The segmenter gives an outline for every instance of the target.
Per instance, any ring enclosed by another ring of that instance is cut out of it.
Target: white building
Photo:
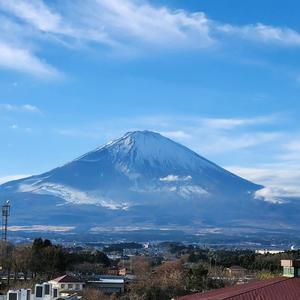
[[[46,282],[42,284],[36,284],[34,289],[34,293],[32,294],[30,289],[9,290],[6,296],[0,296],[0,300],[60,300],[58,299],[65,300],[76,300],[80,299],[77,295],[76,293],[68,294],[70,295],[64,294],[59,292],[59,289],[55,287],[49,282]]]
[[[258,254],[266,255],[267,254],[277,254],[282,253],[285,251],[283,250],[274,250],[262,249],[260,250],[256,250],[255,253]]]
[[[52,284],[53,287],[58,288],[59,291],[61,292],[65,291],[70,292],[78,292],[82,291],[86,283],[73,276],[69,275],[65,275],[60,277],[50,280],[52,281],[48,281]]]
[[[93,280],[87,281],[87,286],[91,288],[99,289],[105,293],[115,293],[120,294],[124,293],[125,287],[125,280],[123,276],[109,276],[101,275],[100,277],[95,280]]]

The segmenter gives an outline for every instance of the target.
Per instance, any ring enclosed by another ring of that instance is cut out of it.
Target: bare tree
[[[83,294],[82,296],[84,300],[113,300],[117,299],[117,296],[113,294],[114,295],[107,295],[102,292],[102,291],[95,289],[89,288],[87,288],[83,290]]]

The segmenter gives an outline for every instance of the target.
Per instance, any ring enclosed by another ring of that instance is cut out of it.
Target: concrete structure
[[[82,291],[85,285],[85,282],[73,276],[69,275],[66,275],[53,279],[50,281],[49,282],[61,292],[65,291],[70,292],[78,292]]]
[[[19,290],[9,290],[7,294],[7,300],[31,300],[32,296],[31,294],[31,290],[29,289],[21,289]]]
[[[53,287],[52,283],[46,282],[42,284],[36,284],[34,288],[34,293],[32,294],[30,289],[9,290],[7,294],[8,295],[2,296],[1,295],[0,300],[76,300],[80,299],[76,293],[70,294],[64,294],[59,292],[58,288]]]
[[[247,269],[244,268],[240,266],[232,266],[228,268],[226,268],[226,269],[229,275],[230,276],[236,278],[244,278],[246,275]]]
[[[283,276],[288,277],[300,277],[300,260],[298,259],[296,260],[281,260],[281,265],[283,268]]]
[[[284,250],[274,250],[263,249],[259,250],[256,250],[255,253],[258,254],[266,255],[267,254],[277,254],[285,252]]]
[[[105,293],[115,293],[119,294],[124,293],[125,289],[125,281],[124,277],[120,276],[101,276],[95,280],[93,280],[87,281],[87,286],[93,288],[98,289],[104,292]]]

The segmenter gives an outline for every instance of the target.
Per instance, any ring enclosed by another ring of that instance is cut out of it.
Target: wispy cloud
[[[153,127],[158,131],[167,136],[185,144],[204,155],[214,155],[221,153],[230,152],[243,149],[250,149],[250,148],[278,141],[282,138],[283,133],[273,129],[266,131],[266,125],[270,126],[270,127],[280,120],[282,120],[282,116],[273,114],[275,115],[270,115],[241,118],[208,118],[194,117],[166,118],[163,128]],[[166,129],[166,128],[173,128],[172,132]],[[179,126],[176,124],[184,124],[183,126]],[[177,131],[173,129],[177,127]]]
[[[84,15],[81,15],[83,22],[89,26],[89,32],[98,32],[110,37],[116,44],[144,42],[148,44],[157,45],[164,48],[177,48],[191,46],[199,48],[208,46],[214,43],[214,39],[210,35],[210,28],[209,21],[204,12],[192,13],[182,10],[174,10],[170,9],[165,6],[154,6],[149,3],[144,1],[124,0],[104,0],[100,1],[89,1],[87,5],[80,2],[80,8]],[[89,22],[86,21],[89,17]]]
[[[276,27],[259,23],[255,24],[251,24],[243,26],[235,26],[228,24],[222,24],[221,26],[217,26],[217,29],[225,34],[236,36],[244,39],[251,40],[257,42],[261,42],[271,44],[275,44],[283,46],[296,46],[296,47],[300,46],[300,33],[296,31],[286,27]]]
[[[296,135],[292,137],[293,138],[287,136],[287,140],[283,146],[284,153],[277,157],[283,161],[287,162],[291,161],[300,163],[300,144],[299,140],[300,134],[296,134]]]
[[[13,124],[9,126],[10,129],[16,131],[26,133],[31,133],[32,131],[33,130],[29,127],[25,127],[25,128],[20,126],[17,124]]]
[[[30,50],[23,47],[21,47],[4,42],[0,40],[0,67],[13,70],[32,75],[39,77],[49,77],[56,78],[61,76],[59,72],[55,68],[44,62],[39,58],[33,54]]]
[[[262,146],[263,144],[267,144],[271,142],[278,141],[283,134],[280,132],[265,132],[260,132],[242,133],[228,134],[215,133],[213,137],[209,139],[209,143],[206,143],[206,145],[201,145],[200,148],[203,153],[215,154],[234,151],[244,149],[248,149],[252,147],[258,146]]]
[[[47,6],[43,1],[35,0],[31,1],[25,0],[16,0],[10,1],[0,0],[0,7],[7,12],[14,15],[25,22],[40,30],[44,32],[58,33],[62,33],[69,32],[64,26],[62,19],[60,15],[50,10]]]
[[[87,130],[87,131],[83,129],[75,129],[66,128],[62,129],[55,129],[53,132],[62,136],[74,138],[78,138],[91,139],[99,140],[99,138],[101,134],[101,130],[94,128]]]
[[[258,125],[273,124],[280,120],[280,116],[269,115],[261,116],[249,118],[205,118],[189,116],[148,116],[135,118],[110,121],[96,125],[86,125],[80,128],[70,128],[58,129],[54,132],[64,136],[84,138],[98,139],[102,136],[104,131],[108,139],[115,138],[127,131],[149,129],[160,133],[168,137],[184,144],[190,147],[194,150],[204,155],[210,155],[243,149],[247,149],[257,146],[270,143],[278,140],[282,137],[282,133],[275,130],[271,131],[265,131]],[[107,132],[107,128],[114,128],[111,132]],[[118,124],[122,124],[119,129]],[[243,126],[243,130],[239,129]]]
[[[0,0],[0,24],[1,28],[0,35],[0,67],[24,73],[41,78],[62,78],[63,75],[57,69],[40,57],[37,53],[43,54],[42,47],[39,46],[41,41],[47,39],[45,35],[54,30],[55,14],[52,15],[43,1],[23,1],[19,0],[13,1],[6,1]],[[60,26],[57,20],[57,28]],[[39,48],[40,52],[36,50]]]
[[[36,106],[31,104],[18,105],[14,104],[1,104],[0,102],[0,112],[1,110],[10,111],[20,111],[34,113],[40,113],[40,109]]]
[[[161,134],[169,137],[170,138],[181,139],[185,139],[192,138],[192,135],[189,133],[182,130],[178,130],[176,131],[160,131]]]
[[[11,129],[16,130],[20,127],[16,124],[12,124],[10,127]]]
[[[0,67],[6,68],[40,77],[52,78],[62,77],[61,73],[49,62],[42,60],[44,43],[57,43],[61,46],[81,47],[82,45],[92,47],[96,50],[102,49],[113,49],[119,53],[136,54],[155,48],[160,51],[167,49],[178,50],[197,49],[220,46],[224,43],[230,43],[229,37],[241,40],[246,40],[256,43],[294,47],[300,47],[300,34],[291,28],[283,27],[277,27],[260,23],[237,26],[232,24],[227,24],[208,18],[204,12],[191,12],[181,9],[173,9],[163,5],[154,5],[150,2],[139,0],[117,0],[59,1],[50,3],[42,0],[18,0],[10,1],[0,0],[0,23],[1,27],[0,38]]]
[[[211,128],[220,129],[232,129],[238,127],[252,125],[271,124],[275,121],[277,117],[272,115],[273,116],[268,116],[249,118],[204,118],[203,121],[204,125]]]

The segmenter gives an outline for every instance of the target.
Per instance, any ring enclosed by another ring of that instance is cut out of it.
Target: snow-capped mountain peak
[[[123,217],[138,213],[144,221],[149,221],[149,213],[153,215],[154,220],[168,209],[168,214],[180,219],[182,214],[186,215],[188,222],[200,216],[209,206],[213,211],[218,207],[233,208],[239,205],[251,205],[251,201],[255,201],[255,192],[262,187],[237,176],[216,165],[188,148],[169,139],[156,132],[146,131],[135,131],[127,133],[122,137],[100,147],[62,166],[40,175],[34,176],[5,184],[0,187],[0,194],[4,194],[11,199],[27,199],[31,204],[34,200],[37,206],[49,204],[54,211],[62,211],[58,208],[66,205],[70,206],[71,211],[84,210],[86,206],[95,207],[88,211],[92,215],[100,209],[105,216],[111,215],[111,211],[126,213]],[[21,207],[24,202],[20,202]]]
[[[165,137],[158,133],[150,131],[135,131],[126,133],[123,137],[112,141],[84,155],[77,159],[81,161],[95,161],[104,152],[109,152],[116,162],[121,161],[129,165],[140,164],[147,164],[150,166],[156,167],[159,165],[175,165],[183,169],[187,169],[212,168],[221,171],[221,168],[205,159],[186,147],[175,142]]]

